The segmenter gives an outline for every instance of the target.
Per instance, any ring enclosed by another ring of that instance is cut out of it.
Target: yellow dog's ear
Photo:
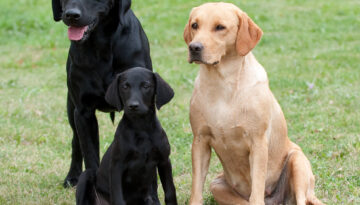
[[[261,38],[261,37],[263,33],[261,29],[256,25],[246,13],[239,10],[236,10],[237,14],[239,18],[239,25],[236,42],[236,49],[239,55],[244,56],[250,52],[257,44]]]
[[[189,31],[191,31],[190,24],[190,18],[184,29],[184,31],[183,36],[185,41],[188,46],[189,44],[192,40],[191,36],[191,32]]]

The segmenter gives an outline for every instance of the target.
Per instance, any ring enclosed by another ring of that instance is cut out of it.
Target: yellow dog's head
[[[239,56],[244,56],[252,50],[260,40],[263,32],[250,18],[247,14],[234,5],[229,3],[224,3],[207,3],[192,9],[189,19],[184,31],[184,39],[189,47],[189,62],[200,63],[210,65],[214,65],[218,64],[223,56],[236,52]]]

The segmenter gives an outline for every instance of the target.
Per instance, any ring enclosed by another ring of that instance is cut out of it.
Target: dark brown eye
[[[122,87],[121,85],[122,89],[128,89],[129,87],[130,86],[126,83],[127,84],[123,84]]]
[[[196,30],[198,28],[198,24],[197,23],[193,23],[191,26],[192,28]]]
[[[145,89],[147,89],[151,87],[151,83],[147,82],[145,82],[141,84],[141,87]]]
[[[215,29],[216,31],[220,31],[225,29],[226,28],[222,25],[217,25]]]

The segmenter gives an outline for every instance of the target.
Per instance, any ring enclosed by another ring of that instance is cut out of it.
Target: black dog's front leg
[[[81,149],[78,136],[76,129],[74,115],[75,107],[68,94],[67,101],[67,111],[69,123],[71,127],[73,132],[72,147],[71,163],[69,171],[64,181],[63,187],[71,187],[76,185],[78,181],[78,179],[82,171],[82,161],[83,157],[82,156]]]
[[[98,125],[94,110],[75,109],[75,114],[74,112],[76,129],[77,131],[79,140],[82,153],[84,160],[86,170],[87,169],[91,168],[96,170],[99,166],[99,140]]]
[[[159,173],[161,182],[164,190],[165,196],[165,201],[166,205],[177,205],[176,192],[175,187],[173,182],[172,169],[171,163],[169,158],[167,158],[167,159],[161,162],[160,163],[158,166]]]
[[[126,204],[124,200],[123,194],[122,183],[122,178],[124,167],[123,169],[122,163],[118,160],[112,160],[110,167],[110,204],[115,205],[124,205]]]

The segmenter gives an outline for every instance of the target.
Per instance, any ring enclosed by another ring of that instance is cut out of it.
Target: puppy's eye
[[[218,24],[215,28],[216,31],[220,31],[225,29],[225,27],[224,26],[219,24],[219,26]]]
[[[196,30],[197,28],[198,30],[198,24],[197,23],[193,23],[191,26],[192,28]]]
[[[143,88],[147,89],[151,87],[149,84],[143,84],[142,88],[143,86]]]

